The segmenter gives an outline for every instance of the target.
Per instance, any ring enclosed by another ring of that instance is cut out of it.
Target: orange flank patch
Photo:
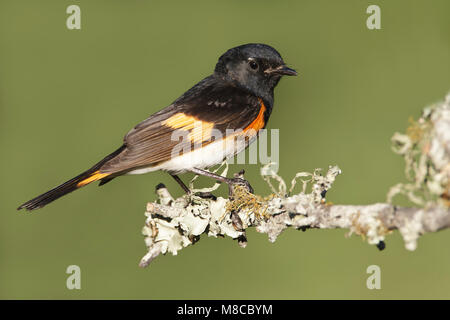
[[[81,187],[86,185],[90,183],[101,179],[111,174],[107,173],[100,173],[99,171],[95,171],[91,176],[81,181],[77,184],[77,187]]]
[[[211,138],[212,130],[214,126],[214,123],[199,120],[193,116],[189,116],[183,113],[178,113],[161,123],[174,129],[179,129],[189,131],[188,137],[191,142],[197,143],[201,143]]]
[[[265,126],[264,114],[266,110],[266,108],[262,100],[263,99],[259,99],[261,106],[260,110],[257,116],[243,131],[245,132],[252,129],[256,131],[257,132]]]
[[[259,130],[263,129],[265,125],[264,115],[266,108],[262,100],[263,99],[259,99],[261,106],[257,116],[250,124],[241,131],[241,130],[236,131],[234,134],[230,135],[224,140],[226,143],[230,143],[230,141],[235,144],[235,148],[237,148],[239,144],[239,140],[245,139],[245,141],[250,142],[257,135]]]

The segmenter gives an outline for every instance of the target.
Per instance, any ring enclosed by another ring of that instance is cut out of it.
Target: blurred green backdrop
[[[119,178],[101,188],[92,185],[31,214],[15,211],[18,205],[79,173],[119,146],[123,136],[131,127],[171,102],[192,85],[212,72],[217,59],[228,48],[248,42],[264,42],[277,48],[288,63],[300,72],[300,77],[283,79],[276,90],[275,109],[268,128],[280,128],[280,174],[289,181],[296,172],[338,164],[343,171],[327,198],[335,203],[365,204],[384,201],[388,187],[403,180],[403,160],[390,151],[390,138],[395,131],[405,131],[410,116],[417,118],[425,105],[442,99],[450,87],[450,4],[448,0],[418,1],[253,1],[191,2],[57,0],[25,1],[2,0],[0,4],[0,118],[1,167],[0,236],[0,298],[136,299],[203,298],[285,298],[450,298],[450,276],[449,231],[423,236],[416,252],[407,252],[397,232],[387,238],[387,249],[381,252],[354,236],[346,240],[344,230],[299,232],[289,229],[272,245],[265,236],[252,231],[248,234],[249,244],[246,249],[240,249],[234,240],[203,237],[199,243],[183,250],[175,257],[168,255],[159,257],[145,270],[136,266],[146,251],[140,231],[143,226],[145,203],[155,199],[154,186],[163,181],[176,196],[181,194],[179,187],[164,172]],[[73,264],[81,266],[82,289],[69,291],[66,287],[66,267]],[[82,30],[66,29],[66,9],[71,3],[81,6]],[[380,5],[382,30],[368,30],[366,8],[371,4]],[[381,290],[368,290],[366,268],[373,263],[381,267]],[[247,176],[260,195],[270,191],[259,176],[259,165],[248,165]],[[235,165],[231,168],[234,173],[243,167]]]

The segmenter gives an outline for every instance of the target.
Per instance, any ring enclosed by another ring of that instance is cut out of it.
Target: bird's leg
[[[190,192],[190,190],[178,176],[174,174],[170,174],[174,179],[181,187],[184,190],[186,194],[189,194]]]
[[[187,194],[191,194],[191,191],[182,180],[178,176],[174,174],[170,174],[174,179],[182,188],[185,192]],[[195,194],[199,196],[199,197],[204,198],[216,200],[216,198],[212,193],[208,192],[199,192]]]
[[[243,169],[238,175],[235,175],[235,178],[229,178],[218,175],[205,170],[200,169],[196,168],[194,168],[190,170],[190,171],[198,175],[209,177],[218,181],[224,183],[228,184],[229,188],[229,195],[233,197],[234,191],[234,187],[238,185],[244,187],[248,192],[253,193],[254,191],[249,182],[242,178],[244,173]]]

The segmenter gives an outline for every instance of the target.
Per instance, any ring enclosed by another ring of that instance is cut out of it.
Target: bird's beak
[[[282,66],[275,68],[270,68],[266,70],[265,69],[265,73],[274,74],[284,75],[291,76],[297,76],[298,74],[295,70],[290,68],[285,65],[282,65]]]

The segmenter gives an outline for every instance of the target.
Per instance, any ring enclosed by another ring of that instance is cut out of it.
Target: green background
[[[450,4],[449,0],[417,1],[252,1],[192,2],[47,0],[33,1],[1,0],[0,5],[0,141],[1,145],[0,258],[0,298],[89,299],[266,298],[271,299],[326,298],[450,298],[450,231],[424,235],[416,252],[407,252],[397,232],[387,238],[387,249],[381,252],[355,236],[345,238],[346,230],[285,231],[274,244],[253,230],[248,233],[249,245],[242,250],[234,240],[203,237],[200,242],[181,251],[178,256],[160,256],[145,270],[137,265],[146,250],[141,232],[146,202],[155,200],[154,186],[163,181],[176,196],[182,195],[180,189],[165,172],[123,177],[101,188],[91,185],[33,213],[16,212],[18,205],[83,171],[121,144],[123,135],[134,125],[170,103],[199,80],[211,73],[218,58],[227,48],[250,42],[264,42],[278,49],[287,63],[299,71],[300,77],[282,79],[276,90],[275,108],[268,127],[280,129],[280,174],[289,181],[296,172],[338,164],[343,172],[328,195],[328,201],[345,204],[366,204],[384,201],[389,187],[404,180],[402,159],[390,151],[390,139],[395,131],[405,131],[410,116],[417,118],[423,106],[442,99],[450,87]],[[366,28],[366,9],[370,3],[380,5],[382,29],[371,31]],[[66,29],[66,7],[72,4],[81,6],[82,30]],[[66,289],[66,267],[73,264],[81,266],[82,290]],[[381,290],[368,290],[366,268],[373,263],[381,267]],[[270,191],[259,175],[259,165],[247,165],[247,176],[260,195]],[[243,166],[233,165],[232,172],[238,171]],[[223,186],[218,194],[226,194]]]

